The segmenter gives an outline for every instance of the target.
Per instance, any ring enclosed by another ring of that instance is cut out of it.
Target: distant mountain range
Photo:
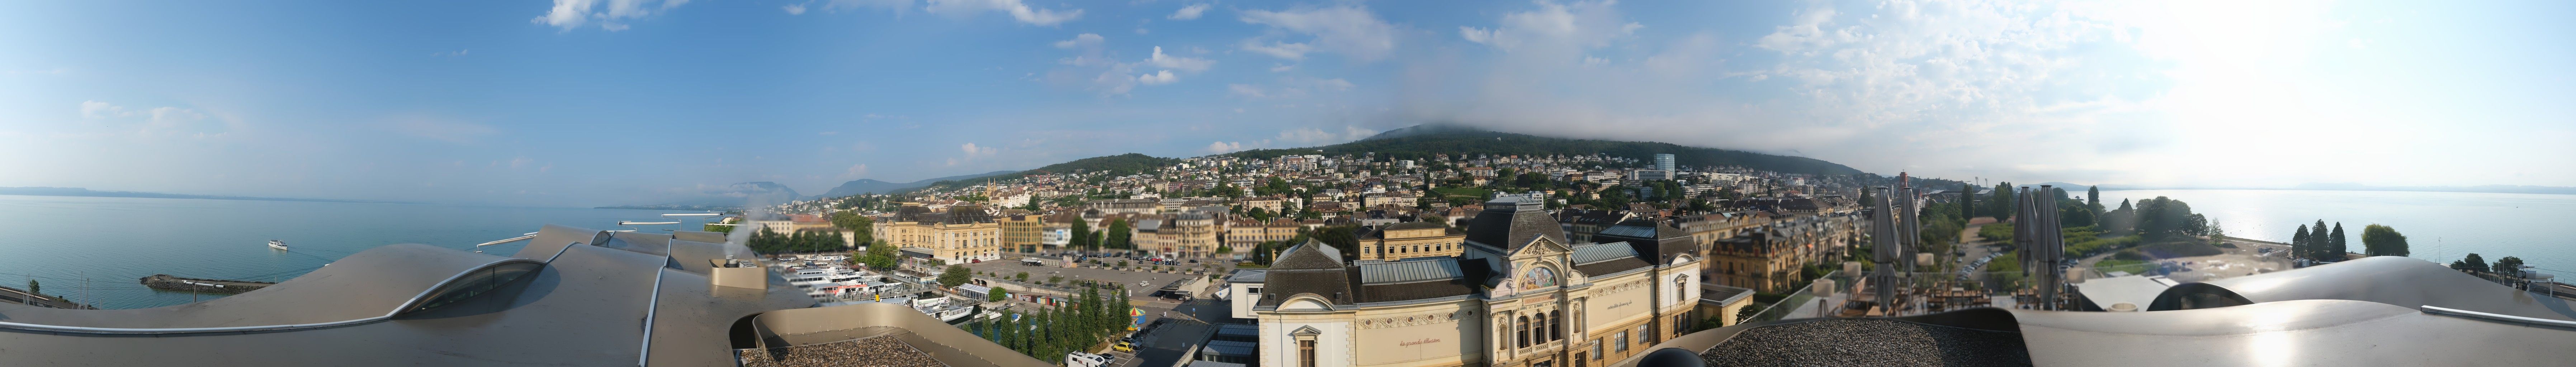
[[[1491,131],[1468,126],[1445,124],[1424,124],[1385,132],[1353,142],[1309,148],[1246,150],[1225,155],[1249,158],[1265,158],[1294,154],[1336,155],[1375,152],[1382,156],[1425,157],[1437,154],[1460,154],[1521,155],[1526,156],[1607,154],[1612,156],[1645,160],[1657,154],[1673,154],[1678,166],[1739,166],[1775,172],[1832,175],[1856,175],[1864,172],[1847,166],[1813,158],[1767,154],[1736,150],[1685,146],[1668,143],[1559,138]]]
[[[334,202],[357,203],[376,203],[421,204],[416,202],[329,199],[290,198],[207,195],[176,194],[160,193],[116,191],[95,191],[84,188],[44,187],[0,187],[0,195],[62,196],[95,197],[173,198],[182,199],[250,200],[267,201]]]
[[[1020,171],[1003,170],[984,173],[934,178],[902,183],[887,182],[873,179],[861,179],[846,182],[815,197],[838,197],[868,193],[892,193],[898,191],[926,187],[936,182],[969,179],[1003,175],[1015,173]]]

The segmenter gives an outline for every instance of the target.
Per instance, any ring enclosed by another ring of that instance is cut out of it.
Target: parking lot
[[[1002,277],[1011,277],[1021,272],[1029,272],[1029,283],[1044,283],[1050,276],[1064,276],[1062,283],[1069,284],[1079,280],[1089,280],[1115,283],[1125,285],[1131,292],[1130,297],[1137,300],[1148,300],[1153,292],[1174,281],[1192,277],[1203,277],[1207,275],[1100,269],[1096,268],[1066,268],[1062,267],[1025,265],[1012,258],[1001,261],[989,261],[964,265],[980,275],[989,272],[998,274]],[[1231,267],[1219,266],[1216,275],[1231,271]],[[1183,262],[1185,267],[1197,268],[1191,264]],[[1218,288],[1212,287],[1206,292],[1211,292]]]

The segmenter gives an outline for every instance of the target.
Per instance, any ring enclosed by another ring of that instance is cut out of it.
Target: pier
[[[222,294],[236,294],[261,289],[278,283],[272,282],[262,282],[227,280],[177,277],[166,274],[156,274],[156,275],[140,278],[140,282],[150,288],[162,290]]]

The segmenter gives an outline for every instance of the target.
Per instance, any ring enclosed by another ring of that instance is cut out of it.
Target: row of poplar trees
[[[1106,289],[1107,295],[1103,294],[1103,288],[1087,288],[1078,302],[1069,307],[1063,306],[1045,307],[1034,313],[1022,314],[1014,311],[1000,318],[978,321],[968,326],[968,330],[989,340],[1035,358],[1061,364],[1064,355],[1072,351],[1082,351],[1101,344],[1108,337],[1121,331],[1134,322],[1129,314],[1130,304],[1123,285]]]
[[[2296,229],[2292,241],[2292,257],[2314,259],[2324,261],[2343,261],[2348,250],[2346,233],[2339,222],[2333,224],[2330,232],[2326,221],[2318,220],[2312,225],[2302,225]]]

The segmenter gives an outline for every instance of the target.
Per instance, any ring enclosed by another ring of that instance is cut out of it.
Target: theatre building
[[[1540,198],[1506,194],[1492,201],[1468,226],[1462,251],[1454,256],[1372,260],[1316,241],[1283,250],[1262,281],[1263,292],[1236,298],[1235,302],[1252,302],[1250,315],[1258,319],[1260,365],[1283,367],[1423,367],[1470,366],[1603,367],[1687,330],[1700,286],[1697,249],[1686,232],[1648,220],[1626,221],[1602,230],[1593,238],[1597,243],[1568,243],[1557,221],[1541,209]]]

